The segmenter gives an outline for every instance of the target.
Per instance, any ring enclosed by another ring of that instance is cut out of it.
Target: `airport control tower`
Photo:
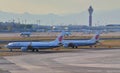
[[[93,9],[91,5],[88,10],[89,12],[89,27],[92,27],[92,17]]]

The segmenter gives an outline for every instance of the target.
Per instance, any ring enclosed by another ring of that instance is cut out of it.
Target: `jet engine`
[[[71,47],[74,48],[76,46],[72,43],[69,43],[62,45],[67,48],[67,47]]]
[[[57,44],[60,46],[63,46],[63,44],[61,43]]]
[[[74,47],[75,45],[73,43],[69,43],[68,46],[69,47],[75,48]]]

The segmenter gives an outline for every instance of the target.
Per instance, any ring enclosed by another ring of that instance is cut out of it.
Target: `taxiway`
[[[106,49],[106,48],[101,50],[93,49],[78,49],[73,51],[63,52],[65,51],[57,52],[51,52],[45,51],[42,53],[43,52],[33,53],[29,53],[25,55],[15,56],[10,56],[1,58],[0,63],[0,68],[4,70],[7,70],[12,73],[120,73],[120,49]]]

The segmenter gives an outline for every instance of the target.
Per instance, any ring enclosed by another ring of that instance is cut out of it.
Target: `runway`
[[[65,52],[48,52],[28,53],[27,55],[13,56],[4,57],[3,59],[7,61],[0,61],[1,63],[0,68],[7,70],[12,73],[120,73],[120,49],[104,49],[100,50],[92,49],[77,49],[77,50]],[[5,64],[2,64],[3,63]]]

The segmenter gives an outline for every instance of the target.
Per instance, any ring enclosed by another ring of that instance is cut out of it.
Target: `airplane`
[[[99,41],[99,37],[100,33],[97,33],[95,36],[88,40],[63,40],[63,42],[62,42],[64,47],[67,47],[78,48],[78,46],[90,46],[90,47],[98,43]]]
[[[26,37],[24,36],[30,37],[31,33],[32,32],[22,32],[21,31],[20,36]]]
[[[49,41],[43,42],[11,42],[6,45],[6,48],[10,49],[11,52],[13,48],[14,49],[21,49],[21,51],[33,50],[31,51],[35,52],[33,51],[39,51],[39,49],[46,49],[53,48],[60,47],[63,39],[66,33],[63,31],[61,33],[55,40],[51,41],[47,42]]]

